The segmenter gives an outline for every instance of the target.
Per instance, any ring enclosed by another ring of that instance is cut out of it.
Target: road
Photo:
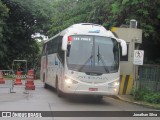
[[[36,89],[34,90],[25,91],[24,86],[25,85],[15,86],[13,90],[16,93],[8,93],[8,88],[6,88],[0,89],[0,111],[157,111],[154,109],[152,109],[128,103],[109,97],[104,97],[102,101],[100,102],[91,97],[78,97],[76,96],[68,98],[59,98],[56,93],[52,90],[43,88],[44,84],[40,81],[35,81]],[[31,118],[24,118],[27,120],[29,119],[34,120],[85,120],[103,120],[110,119],[110,117],[94,117],[90,116],[92,117],[53,117]],[[139,118],[137,117],[133,117],[129,119],[138,120],[145,119],[150,120],[154,119],[157,120],[160,118],[156,117],[143,117]],[[23,118],[0,118],[0,120],[18,120]],[[113,115],[114,119],[123,120],[128,120],[128,117],[114,117]]]

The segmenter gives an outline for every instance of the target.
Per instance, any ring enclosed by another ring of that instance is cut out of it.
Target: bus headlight
[[[65,82],[68,84],[72,84],[72,80],[68,78],[64,80],[66,81]]]
[[[69,85],[72,84],[77,84],[78,82],[70,78],[66,77],[65,78],[65,83]]]
[[[108,84],[109,87],[118,87],[120,83],[119,84],[119,80],[117,81],[115,81]]]

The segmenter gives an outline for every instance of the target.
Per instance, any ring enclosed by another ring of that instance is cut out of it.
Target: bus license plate
[[[98,91],[98,88],[89,88],[89,91]]]

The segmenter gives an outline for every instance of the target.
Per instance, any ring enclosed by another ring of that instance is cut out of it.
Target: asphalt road
[[[44,84],[40,81],[35,81],[36,89],[34,90],[29,90],[27,91],[23,88],[25,88],[24,84],[19,86],[15,86],[13,90],[16,93],[9,93],[9,89],[7,88],[0,88],[0,110],[1,112],[5,111],[158,111],[157,110],[144,107],[133,104],[128,103],[109,97],[104,97],[100,102],[95,99],[92,97],[86,97],[74,96],[67,98],[59,98],[56,93],[56,92],[50,89],[47,89],[43,88]],[[1,116],[0,120],[17,120],[21,119],[32,120],[108,120],[112,118],[108,117],[92,117],[92,115],[89,117],[52,117],[32,118],[8,118],[10,117],[2,118]],[[129,117],[114,117],[114,113],[116,116],[116,112],[112,112],[113,116],[112,119],[125,120],[131,119],[136,120],[150,120],[154,119],[155,120],[159,120],[159,118],[157,117]],[[96,112],[94,114],[94,116],[96,116]]]

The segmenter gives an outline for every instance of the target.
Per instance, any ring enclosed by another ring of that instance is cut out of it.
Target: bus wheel
[[[43,82],[45,82],[45,74],[43,74]]]
[[[43,74],[43,76],[44,88],[48,88],[48,86],[45,82],[45,74]]]
[[[97,102],[98,102],[102,101],[103,97],[104,96],[97,96],[95,97]]]
[[[46,89],[50,87],[45,83],[44,85],[44,89],[45,87]]]
[[[58,97],[62,97],[62,93],[59,89],[58,82],[58,80],[56,80],[56,89]]]

